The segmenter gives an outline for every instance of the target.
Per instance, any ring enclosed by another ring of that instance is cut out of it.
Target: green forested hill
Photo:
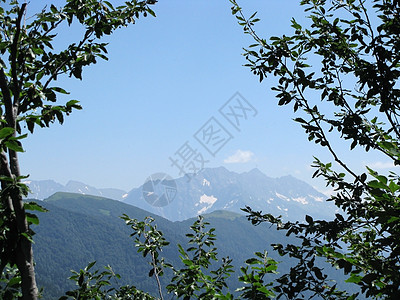
[[[46,288],[45,294],[51,295],[51,299],[73,284],[66,279],[71,275],[70,269],[78,270],[84,267],[91,261],[97,261],[97,266],[105,266],[109,264],[115,271],[123,276],[121,283],[134,283],[137,287],[149,290],[153,285],[153,281],[147,277],[149,267],[144,259],[136,252],[130,230],[119,217],[123,212],[133,218],[142,219],[149,214],[144,211],[117,201],[98,197],[64,193],[58,193],[39,204],[47,208],[49,212],[40,214],[40,225],[35,227],[34,246],[38,284]],[[157,222],[169,239],[183,243],[182,235],[175,233],[173,222],[157,217]],[[176,252],[166,248],[164,253]]]
[[[84,267],[91,261],[97,261],[98,268],[109,264],[116,273],[121,274],[122,278],[117,284],[132,284],[151,293],[156,295],[156,287],[154,279],[147,276],[150,267],[142,256],[136,252],[130,230],[119,217],[124,213],[133,218],[142,220],[151,213],[118,201],[98,197],[67,193],[57,193],[48,199],[39,202],[50,211],[39,214],[40,225],[35,227],[34,246],[38,282],[39,286],[44,287],[44,294],[46,299],[55,299],[74,284],[66,279],[71,275],[70,270],[78,270]],[[256,251],[262,251],[269,248],[270,243],[282,242],[286,239],[284,233],[264,226],[253,227],[246,218],[237,214],[224,211],[218,211],[206,216],[206,220],[216,229],[218,253],[220,258],[227,256],[233,259],[236,270]],[[172,222],[154,215],[158,228],[163,231],[166,239],[172,243],[164,249],[163,254],[167,260],[175,265],[179,264],[179,256],[176,246],[179,242],[186,249],[186,235],[195,219],[178,222]],[[234,273],[230,282],[231,286],[235,287],[239,273]],[[163,279],[163,287],[169,282],[166,275]],[[271,251],[271,256],[278,260],[283,260]],[[287,269],[288,262],[283,262],[280,267]]]

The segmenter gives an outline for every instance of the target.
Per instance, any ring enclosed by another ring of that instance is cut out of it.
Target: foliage
[[[258,252],[254,253],[256,257],[246,260],[247,267],[241,267],[241,272],[243,273],[238,279],[247,285],[237,290],[242,292],[242,298],[247,299],[272,299],[276,296],[272,288],[272,282],[265,282],[265,274],[276,273],[277,267],[277,262],[273,259],[269,257],[266,251],[264,253]]]
[[[259,37],[253,27],[259,20],[254,14],[247,19],[235,0],[230,0],[233,5],[232,11],[243,28],[255,41],[244,53],[249,67],[262,81],[271,74],[279,79],[274,88],[279,105],[293,105],[294,111],[300,115],[294,120],[302,125],[310,140],[327,149],[342,172],[335,171],[331,163],[325,163],[315,158],[315,177],[323,177],[337,191],[330,199],[344,212],[336,214],[334,221],[316,220],[307,215],[304,223],[282,222],[281,218],[244,208],[253,224],[268,222],[301,239],[301,245],[273,245],[280,255],[293,257],[298,263],[272,283],[266,283],[264,275],[276,272],[276,262],[262,253],[257,253],[255,258],[248,259],[239,279],[246,285],[238,291],[243,299],[269,299],[273,297],[292,299],[320,297],[327,299],[355,299],[359,294],[348,295],[345,291],[340,291],[316,263],[316,257],[322,257],[345,273],[348,281],[358,285],[368,298],[396,299],[400,298],[400,209],[399,204],[400,178],[394,171],[383,175],[368,167],[366,173],[358,174],[351,168],[351,164],[343,161],[333,145],[337,136],[348,142],[351,149],[380,152],[396,165],[400,164],[399,96],[398,81],[400,74],[400,5],[398,1],[376,0],[369,2],[361,0],[301,0],[311,25],[304,27],[293,19],[294,35],[273,37],[268,41]],[[97,59],[107,59],[106,44],[100,41],[102,37],[134,21],[141,14],[154,14],[148,6],[151,1],[132,1],[115,8],[107,1],[90,0],[86,1],[69,0],[63,8],[52,6],[36,15],[29,23],[21,23],[29,4],[1,1],[7,5],[0,8],[0,88],[1,92],[0,161],[1,198],[0,241],[2,280],[5,284],[4,297],[13,297],[20,282],[24,299],[37,299],[31,244],[33,233],[28,225],[39,223],[37,216],[25,213],[26,209],[43,210],[33,203],[23,204],[22,197],[28,191],[21,182],[17,152],[23,151],[21,141],[38,126],[45,127],[56,121],[63,123],[65,115],[80,107],[75,99],[60,105],[60,95],[68,93],[53,83],[63,75],[81,79],[83,68],[96,63]],[[138,249],[146,258],[150,254],[150,275],[155,277],[161,299],[164,291],[159,279],[167,268],[173,273],[172,282],[164,288],[178,298],[233,299],[233,295],[225,291],[232,267],[230,258],[222,259],[218,268],[213,268],[212,261],[218,261],[213,229],[205,231],[206,222],[200,217],[191,228],[194,233],[188,234],[190,248],[178,247],[183,266],[179,268],[166,262],[160,254],[168,243],[149,217],[142,222],[123,216],[126,223],[131,226]],[[116,276],[110,268],[103,272],[92,271],[93,263],[71,277],[78,285],[78,289],[68,292],[62,299],[74,298],[78,299],[124,297],[151,297],[138,291],[135,287],[124,287],[118,290],[110,287],[110,280]],[[61,23],[82,25],[84,31],[82,38],[59,52],[52,48],[58,37],[56,32]],[[5,274],[7,266],[17,266],[19,274],[12,268]],[[316,104],[317,97],[321,104]]]
[[[39,214],[40,225],[33,227],[36,233],[33,247],[35,255],[37,279],[39,286],[44,288],[43,295],[44,299],[57,299],[67,291],[74,289],[73,282],[66,281],[70,270],[78,270],[92,261],[97,261],[96,266],[110,265],[122,277],[117,281],[122,285],[134,285],[139,289],[157,296],[158,292],[155,278],[148,275],[150,268],[150,253],[144,260],[141,253],[136,253],[133,239],[129,237],[133,231],[120,220],[119,216],[125,213],[132,218],[144,221],[149,213],[122,202],[93,196],[65,193],[58,193],[44,201],[37,202],[48,209],[48,213]],[[204,220],[210,223],[215,230],[213,234],[217,235],[214,245],[218,250],[217,258],[229,257],[232,261],[234,273],[225,281],[228,286],[228,291],[236,296],[241,292],[233,293],[236,289],[245,286],[237,278],[242,275],[240,268],[248,258],[253,257],[254,251],[262,251],[266,248],[273,259],[279,260],[279,255],[268,245],[273,241],[277,243],[296,242],[291,238],[286,238],[283,232],[276,231],[265,224],[255,227],[242,216],[226,211],[221,216],[218,212],[205,215]],[[186,250],[188,240],[185,235],[193,224],[193,219],[180,222],[172,222],[154,215],[155,219],[151,226],[157,225],[157,230],[162,231],[164,239],[171,243],[162,249],[160,256],[164,257],[167,262],[179,269],[185,266],[181,261],[178,244],[182,245]],[[170,268],[165,268],[165,274],[159,279],[165,294],[174,274]],[[278,272],[284,272],[290,269],[290,260],[285,259],[279,265]],[[264,283],[269,282],[278,275],[267,274],[263,277]],[[331,269],[332,277],[340,281],[340,274],[335,274],[337,270]],[[211,270],[217,270],[220,266],[218,262],[213,261]],[[261,265],[249,265],[249,274],[251,267],[261,267]],[[167,294],[166,299],[171,297]],[[107,210],[107,214],[102,213]]]
[[[38,295],[33,264],[33,254],[31,245],[33,232],[28,225],[39,223],[36,216],[26,212],[27,209],[42,210],[31,204],[24,205],[22,198],[27,195],[27,187],[22,184],[20,171],[17,153],[23,151],[22,140],[37,127],[47,127],[54,122],[63,123],[64,117],[80,107],[77,100],[70,100],[61,105],[62,96],[69,93],[54,83],[63,76],[67,76],[82,79],[82,72],[85,67],[95,64],[98,59],[107,59],[107,44],[100,41],[104,36],[112,34],[116,29],[134,22],[140,15],[155,14],[148,6],[156,1],[128,1],[123,5],[115,7],[107,1],[93,0],[82,1],[76,0],[67,0],[65,6],[60,9],[53,5],[26,19],[29,9],[29,4],[11,0],[1,0],[0,17],[0,145],[1,216],[0,221],[0,270],[3,274],[6,264],[16,265],[21,275],[23,299],[36,299]],[[59,52],[56,47],[63,37],[57,30],[64,23],[69,26],[79,24],[83,30],[83,36]]]
[[[139,219],[144,219],[149,213],[121,202],[93,196],[63,193],[64,198],[57,194],[48,201],[37,201],[43,206],[47,208],[50,212],[39,214],[40,224],[33,228],[36,233],[33,248],[35,256],[37,280],[38,286],[44,288],[43,299],[57,299],[67,291],[75,289],[74,282],[67,280],[70,275],[70,270],[80,270],[90,262],[95,260],[97,267],[110,265],[122,278],[118,280],[118,285],[134,285],[139,289],[150,293],[154,288],[153,278],[148,277],[148,265],[135,250],[134,244],[129,236],[131,232],[128,227],[124,225],[119,216],[125,213],[132,215]],[[184,240],[180,234],[178,240],[172,233],[177,230],[173,223],[161,218],[157,220],[157,225],[164,229],[166,238],[175,244]],[[169,258],[173,256],[170,250],[164,253]],[[174,258],[171,262],[176,263],[180,259]],[[60,198],[55,201],[56,195]],[[109,214],[103,214],[106,210]],[[167,284],[165,279],[162,283]]]
[[[184,265],[182,269],[173,268],[174,276],[167,288],[170,293],[174,293],[178,298],[189,299],[193,298],[208,299],[223,298],[223,289],[227,288],[226,279],[229,277],[233,267],[231,264],[232,260],[228,257],[221,260],[221,265],[215,270],[211,270],[212,261],[218,261],[217,256],[217,250],[214,246],[214,242],[216,238],[214,232],[214,227],[205,232],[205,226],[210,224],[203,219],[200,215],[191,227],[192,233],[186,235],[189,239],[188,244],[191,246],[185,250],[181,245],[178,245],[179,249],[180,257]],[[229,297],[229,293],[226,297]]]
[[[160,258],[159,255],[163,248],[169,244],[165,239],[161,231],[157,230],[157,228],[151,224],[155,220],[151,217],[146,217],[144,222],[139,222],[135,219],[130,219],[125,213],[121,218],[125,220],[126,224],[132,228],[133,232],[130,236],[135,236],[135,246],[139,248],[136,250],[144,256],[145,258],[149,253],[151,257],[151,263],[150,261],[151,268],[148,275],[150,277],[154,276],[157,282],[158,290],[161,299],[163,299],[162,289],[160,281],[160,276],[162,276],[164,272],[164,267],[168,265],[164,262],[164,258]],[[144,241],[141,241],[141,238],[144,238]]]
[[[222,258],[219,267],[213,269],[213,261],[218,261],[216,249],[214,245],[215,238],[214,228],[206,229],[207,223],[201,215],[190,227],[193,233],[186,234],[189,246],[186,250],[178,243],[178,249],[183,267],[178,268],[159,257],[163,247],[169,244],[164,238],[162,232],[152,225],[153,219],[148,217],[142,222],[124,215],[122,219],[134,230],[131,236],[135,236],[135,242],[139,252],[145,257],[150,253],[151,259],[149,276],[156,278],[160,299],[163,299],[163,289],[160,284],[159,276],[164,275],[164,269],[170,269],[174,272],[170,284],[166,287],[167,291],[179,299],[234,299],[234,295],[227,291],[228,287],[226,281],[233,271],[232,260],[228,258]],[[256,258],[252,258],[245,261],[248,266],[241,268],[243,275],[238,279],[246,285],[237,290],[241,292],[240,299],[271,299],[274,295],[268,284],[264,284],[263,277],[267,274],[274,273],[277,268],[277,262],[267,257],[266,253],[256,253]]]
[[[79,300],[90,299],[112,299],[119,300],[140,299],[144,300],[149,299],[153,299],[151,296],[143,292],[139,291],[133,286],[122,286],[118,288],[111,287],[111,280],[120,278],[119,274],[114,273],[110,266],[105,267],[105,271],[100,273],[99,270],[91,271],[96,262],[90,262],[88,266],[78,272],[72,271],[73,275],[69,279],[75,281],[78,287],[74,290],[66,292],[66,296],[59,297],[59,300],[75,299]]]
[[[335,285],[331,285],[321,269],[314,267],[315,256],[323,257],[347,275],[347,281],[359,285],[366,296],[384,299],[398,299],[400,295],[400,209],[399,200],[400,184],[399,177],[394,171],[385,176],[367,167],[366,172],[359,174],[351,168],[351,162],[344,162],[333,145],[338,137],[349,142],[350,149],[379,152],[392,161],[394,166],[400,163],[399,141],[400,137],[399,124],[400,93],[398,82],[400,75],[400,1],[375,0],[370,2],[361,0],[306,0],[300,1],[308,15],[308,25],[304,27],[295,20],[291,20],[294,34],[272,37],[268,40],[258,37],[254,26],[259,20],[254,13],[250,18],[246,18],[235,0],[231,0],[233,13],[244,30],[255,41],[244,53],[249,68],[262,81],[271,74],[278,79],[272,90],[276,92],[279,105],[293,105],[294,111],[300,116],[294,119],[304,128],[309,140],[327,149],[342,172],[335,171],[330,163],[324,163],[316,158],[314,164],[316,170],[314,177],[323,177],[328,185],[336,189],[330,199],[344,212],[337,214],[333,221],[315,220],[308,215],[304,223],[284,223],[278,218],[246,208],[250,220],[255,224],[266,222],[276,224],[278,228],[302,239],[302,246],[286,245],[274,245],[280,254],[295,257],[300,262],[287,274],[282,276],[273,286],[279,296],[294,299],[319,295],[326,299],[355,298],[356,294],[349,296],[337,290]]]
[[[21,278],[18,273],[18,271],[16,267],[10,267],[8,264],[5,271],[0,279],[0,286],[2,287],[0,291],[0,298],[6,300],[15,299],[22,296],[21,291],[20,293]]]
[[[227,259],[222,259],[222,265],[216,270],[210,272],[210,275],[206,274],[211,266],[211,260],[217,260],[217,254],[214,245],[215,236],[212,232],[216,229],[211,228],[209,231],[204,231],[205,227],[208,223],[204,221],[202,216],[190,227],[194,233],[185,235],[190,238],[189,243],[190,247],[186,250],[179,244],[178,245],[181,261],[185,267],[178,269],[169,263],[165,262],[164,258],[160,258],[160,253],[164,247],[169,244],[164,238],[162,232],[158,230],[150,224],[155,220],[149,217],[142,223],[135,219],[131,219],[125,214],[123,218],[128,226],[129,224],[133,230],[132,236],[136,236],[135,241],[138,252],[142,252],[145,258],[149,253],[151,257],[151,268],[149,272],[150,277],[154,276],[157,282],[160,298],[163,299],[163,291],[160,283],[159,276],[163,276],[165,267],[173,270],[174,275],[170,283],[166,288],[169,293],[173,293],[176,297],[186,299],[196,298],[205,299],[213,299],[221,293],[223,288],[227,286],[225,281],[231,271],[232,266],[230,264],[231,260]],[[192,258],[188,253],[193,253]]]
[[[193,229],[188,233],[195,237],[186,238],[187,231],[196,221],[192,219],[181,222],[172,222],[156,216],[154,221],[147,217],[149,213],[121,202],[92,196],[66,193],[58,193],[47,200],[38,202],[51,211],[40,215],[41,224],[33,229],[37,231],[34,248],[37,265],[38,284],[44,288],[43,299],[57,299],[68,290],[73,291],[78,289],[66,281],[70,269],[78,270],[90,261],[97,260],[96,266],[111,265],[116,272],[122,275],[117,281],[110,277],[111,285],[104,286],[103,292],[112,287],[116,289],[109,292],[107,296],[112,296],[120,290],[119,285],[134,285],[136,289],[150,293],[153,298],[160,298],[158,285],[154,275],[148,276],[153,268],[151,252],[147,251],[147,256],[143,259],[144,250],[135,253],[135,243],[141,249],[158,249],[156,240],[170,243],[159,248],[157,258],[170,266],[163,268],[163,275],[159,277],[164,299],[174,298],[174,290],[185,292],[181,299],[191,291],[193,298],[202,294],[207,285],[210,290],[219,288],[212,280],[217,277],[211,271],[223,270],[223,257],[229,257],[235,267],[223,281],[228,287],[223,287],[217,296],[221,299],[273,299],[269,283],[280,275],[274,272],[290,272],[290,263],[294,260],[286,259],[277,265],[278,256],[268,244],[272,241],[276,243],[295,243],[294,239],[285,237],[284,233],[275,230],[265,224],[255,227],[248,222],[245,217],[226,212],[220,217],[218,213],[204,216],[203,223],[210,222],[215,231],[205,224],[206,228],[193,228],[200,231],[196,234]],[[196,241],[201,241],[204,253],[214,252],[217,260],[203,261],[210,266],[206,268],[199,266],[198,260],[191,263],[199,246]],[[124,213],[141,221],[125,226],[118,217]],[[340,283],[342,278],[331,269],[328,274]],[[258,253],[253,257],[253,251],[267,248],[272,260],[264,252]],[[131,228],[135,224],[135,228],[143,228],[139,241],[134,241],[140,236]],[[204,245],[211,232],[213,245],[209,247]],[[172,295],[168,293],[167,285],[173,285]],[[196,288],[184,288],[191,281]],[[183,247],[186,257],[180,253]],[[323,264],[319,260],[319,266],[328,266]],[[178,280],[171,282],[176,275]],[[188,266],[181,261],[185,259]],[[95,270],[94,265],[89,271]],[[187,244],[193,239],[193,244]],[[190,247],[196,250],[189,251]],[[132,234],[133,239],[128,236]]]

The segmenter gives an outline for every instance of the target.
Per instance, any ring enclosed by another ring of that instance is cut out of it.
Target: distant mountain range
[[[127,197],[127,192],[119,189],[107,188],[99,189],[78,181],[69,181],[65,186],[59,183],[52,180],[25,180],[24,183],[28,185],[31,191],[27,197],[30,198],[41,200],[45,199],[57,192],[66,192],[97,196],[108,198],[110,199],[123,201],[125,197]]]
[[[186,176],[175,179],[155,178],[141,186],[133,189],[129,193],[116,189],[98,189],[76,181],[71,181],[65,186],[50,180],[46,181],[26,181],[32,192],[29,197],[37,199],[44,199],[57,192],[70,192],[104,197],[125,202],[173,221],[180,221],[195,217],[200,214],[210,213],[217,210],[226,210],[242,214],[241,208],[249,206],[253,209],[276,215],[280,215],[287,220],[303,220],[306,214],[322,219],[331,218],[335,212],[335,206],[331,203],[326,201],[326,196],[316,190],[308,184],[291,176],[276,178],[269,177],[257,169],[238,174],[230,171],[223,167],[217,168],[205,168],[195,176],[190,177]]]
[[[331,217],[336,212],[333,204],[325,201],[326,197],[308,184],[291,176],[287,176],[279,178],[270,178],[257,169],[240,174],[229,171],[225,167],[204,169],[190,180],[186,176],[175,179],[176,193],[171,203],[163,207],[158,207],[151,205],[143,186],[130,191],[124,202],[138,207],[174,221],[187,219],[200,214],[208,213],[218,210],[228,210],[233,212],[242,213],[241,209],[248,205],[253,209],[276,215],[281,215],[287,220],[303,220],[306,214],[325,219]]]

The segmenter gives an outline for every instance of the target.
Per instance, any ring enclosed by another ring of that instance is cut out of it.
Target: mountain
[[[271,178],[256,169],[240,174],[229,171],[225,167],[203,169],[194,177],[185,176],[175,179],[166,176],[152,177],[141,186],[133,189],[128,193],[118,189],[99,189],[77,181],[69,181],[65,186],[52,180],[38,181],[25,181],[31,190],[30,198],[39,199],[44,199],[57,192],[67,192],[104,197],[125,202],[173,221],[180,221],[217,210],[227,210],[238,213],[242,213],[241,208],[248,206],[255,210],[260,210],[277,216],[281,215],[285,220],[302,221],[306,214],[322,219],[332,218],[336,208],[332,203],[324,201],[327,197],[320,193],[308,184],[291,176],[286,176],[278,178]]]
[[[124,202],[154,213],[173,221],[182,220],[194,217],[200,214],[208,213],[218,210],[226,210],[241,213],[241,209],[248,205],[253,209],[276,215],[282,215],[285,220],[303,220],[306,214],[319,218],[325,219],[333,216],[335,212],[335,206],[331,203],[324,201],[327,197],[306,183],[291,176],[287,176],[279,178],[270,178],[257,169],[240,174],[229,171],[224,167],[204,169],[189,180],[187,176],[175,179],[173,184],[165,179],[153,180],[152,185],[158,186],[158,190],[148,192],[148,181],[142,186],[130,191]],[[165,193],[171,192],[171,186],[176,187],[166,206],[155,206],[154,196],[157,192],[161,193],[159,186],[164,183],[166,188]]]
[[[154,279],[147,276],[150,269],[147,259],[143,258],[136,250],[133,238],[129,235],[133,232],[119,217],[124,213],[141,221],[147,216],[152,214],[139,208],[121,202],[100,197],[79,194],[65,193],[57,193],[43,201],[36,201],[50,211],[39,215],[40,225],[33,227],[35,244],[33,244],[35,256],[37,280],[39,287],[44,287],[44,299],[56,299],[68,289],[74,288],[74,282],[66,279],[71,275],[70,270],[78,270],[86,266],[89,262],[97,261],[97,267],[110,265],[115,272],[120,274],[123,278],[115,284],[132,284],[156,296],[156,287]],[[282,273],[289,270],[290,259],[280,257],[270,247],[270,243],[295,243],[295,239],[285,236],[285,232],[276,230],[265,224],[254,226],[243,216],[227,211],[216,211],[204,217],[210,223],[210,227],[216,228],[215,233],[217,237],[216,244],[219,259],[228,256],[234,260],[235,272],[228,281],[233,292],[238,286],[237,278],[240,273],[239,269],[247,258],[253,257],[253,252],[268,250],[270,256],[281,262],[278,270]],[[188,247],[186,234],[190,232],[190,227],[195,219],[173,222],[153,214],[157,228],[163,231],[165,238],[171,243],[161,252],[166,260],[176,266],[181,265],[177,244],[181,244],[184,248]],[[171,275],[167,271],[161,282],[164,288],[170,281]],[[331,267],[333,273],[337,280],[341,280],[340,274]]]
[[[141,254],[137,253],[133,240],[129,235],[133,232],[119,217],[124,213],[139,220],[144,220],[150,213],[133,206],[121,202],[100,197],[68,193],[57,193],[43,201],[36,201],[41,205],[47,208],[49,212],[39,214],[40,224],[33,228],[36,233],[34,237],[35,242],[34,247],[38,285],[45,288],[45,299],[56,299],[67,289],[74,288],[74,283],[66,279],[71,275],[70,270],[79,270],[92,261],[97,261],[97,267],[110,265],[116,273],[121,274],[122,280],[118,284],[132,284],[155,295],[155,285],[154,278],[148,278],[149,267],[148,259],[144,259]],[[262,251],[267,248],[272,241],[280,241],[287,240],[283,233],[261,226],[254,227],[241,215],[225,211],[217,211],[205,217],[216,230],[219,258],[228,256],[234,260],[237,272],[246,259],[253,256],[254,251]],[[195,219],[191,219],[180,222],[173,222],[153,214],[158,229],[162,230],[170,245],[164,248],[162,255],[175,266],[180,265],[179,254],[176,244],[182,244],[186,249],[188,240],[185,236],[189,231]],[[168,274],[161,279],[164,287],[170,282]],[[231,280],[233,286],[237,287],[237,276],[233,276]]]
[[[147,275],[149,270],[148,261],[136,252],[133,240],[130,236],[132,230],[118,217],[125,213],[139,220],[144,220],[150,213],[118,201],[95,196],[58,192],[44,201],[36,201],[50,211],[39,214],[40,224],[32,228],[35,232],[33,248],[35,257],[38,286],[45,288],[45,299],[57,299],[68,289],[74,288],[74,282],[66,279],[71,275],[70,270],[78,270],[86,266],[89,262],[97,261],[97,265],[100,269],[104,266],[111,265],[114,271],[124,276],[121,284],[134,284],[140,289],[150,290],[154,283]],[[174,223],[158,216],[157,224],[164,229],[167,237],[175,242],[184,242],[177,236]],[[165,249],[164,253],[169,254],[169,249]]]
[[[42,180],[38,181],[32,180],[25,180],[24,183],[29,187],[31,191],[27,197],[30,198],[41,200],[45,199],[57,192],[67,192],[98,196],[109,198],[111,199],[123,201],[127,194],[125,191],[119,189],[107,188],[99,189],[78,181],[69,181],[65,186],[52,180]]]

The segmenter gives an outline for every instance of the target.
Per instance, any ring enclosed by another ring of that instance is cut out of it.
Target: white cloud
[[[376,162],[369,163],[365,163],[368,167],[374,170],[377,169],[387,169],[392,168],[394,167],[394,163],[389,161],[384,162],[380,161],[376,161]]]
[[[244,163],[248,162],[252,160],[254,156],[254,153],[250,151],[246,151],[238,150],[231,156],[230,156],[224,160],[224,163]]]

